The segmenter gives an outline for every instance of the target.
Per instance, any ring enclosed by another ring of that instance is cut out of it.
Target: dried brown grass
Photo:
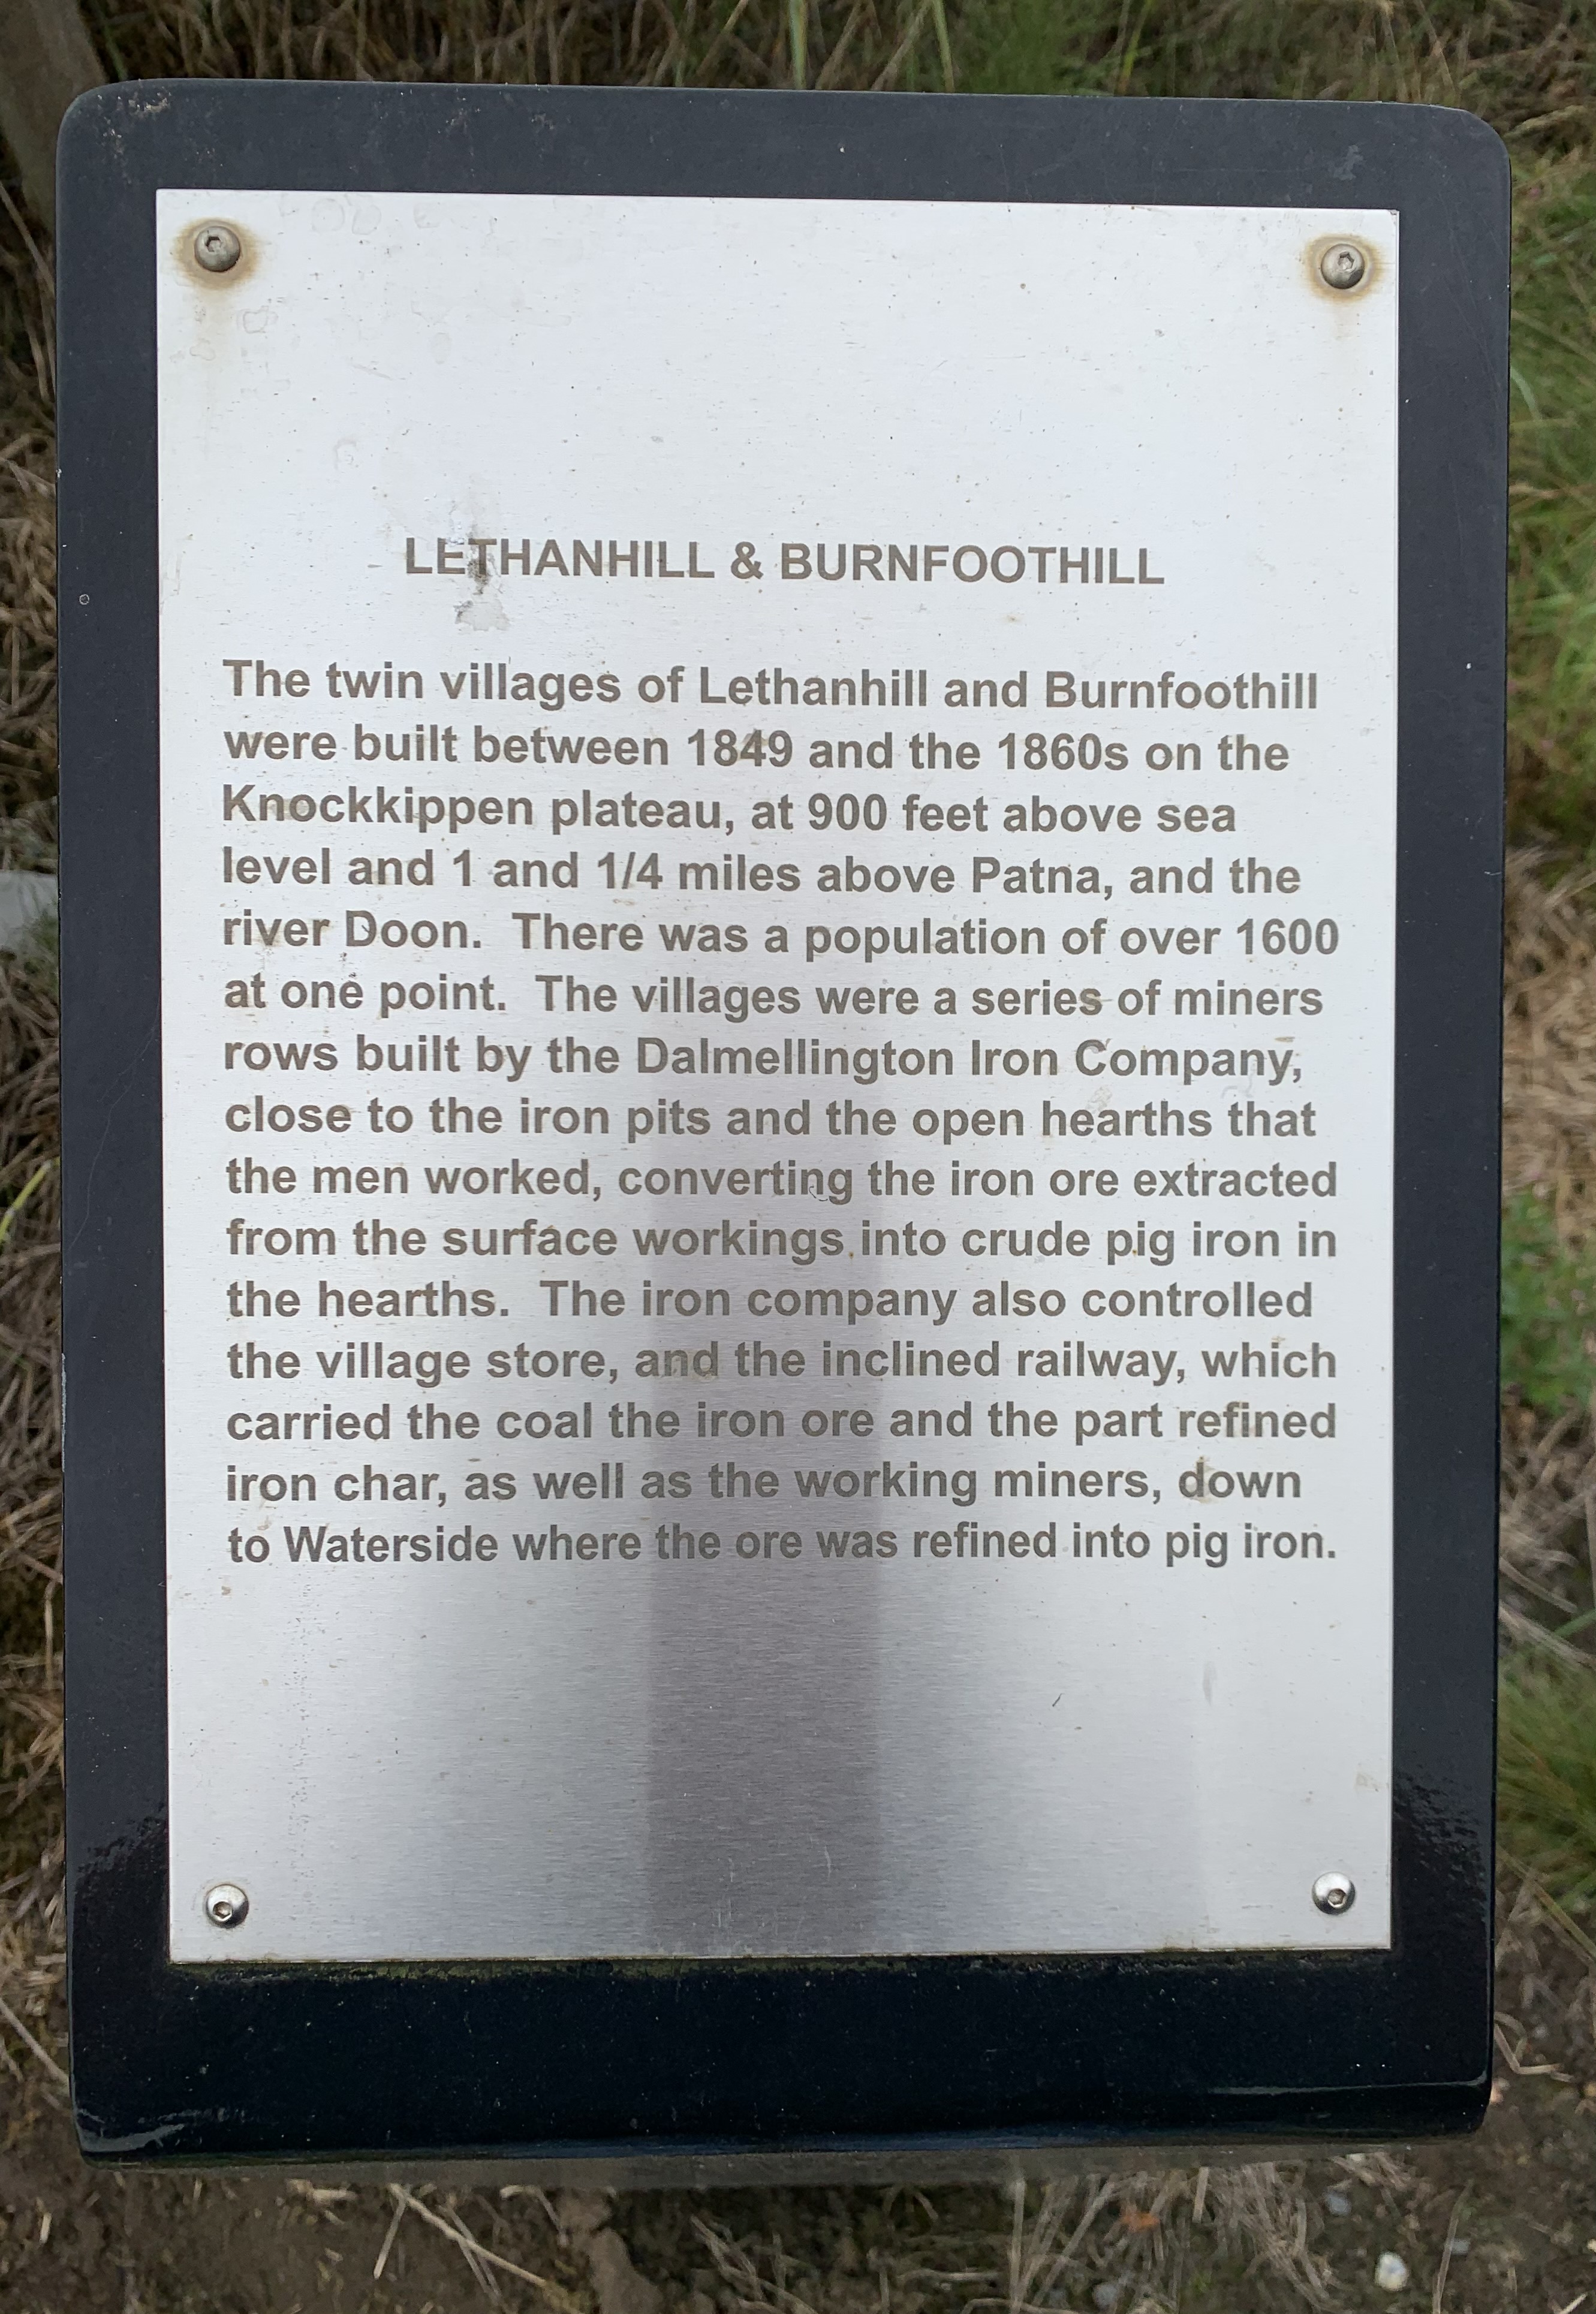
[[[58,2038],[64,1933],[60,1808],[61,1686],[58,1300],[58,1138],[57,1015],[53,958],[44,947],[0,963],[0,2048],[37,2083],[49,2072],[26,2044],[30,2036],[48,2046]]]
[[[419,0],[154,0],[125,13],[101,2],[87,10],[100,48],[116,75],[683,85],[886,88],[952,84],[944,0],[447,0],[430,5]]]
[[[48,260],[25,219],[0,186],[0,851],[6,865],[34,865],[48,844],[56,775],[53,411],[53,314]],[[7,835],[5,823],[22,822],[16,836]]]
[[[846,2237],[821,2264],[813,2241],[800,2248],[788,2236],[699,2214],[692,2219],[721,2305],[739,2314],[868,2314],[876,2308],[943,2306],[949,2314],[1063,2314],[1074,2306],[1112,2307],[1117,2314],[1166,2314],[1183,2301],[1183,2284],[1195,2273],[1218,2265],[1232,2274],[1259,2274],[1276,2284],[1278,2296],[1319,2310],[1331,2304],[1336,2292],[1328,2262],[1311,2242],[1315,2227],[1306,2168],[1295,2163],[1257,2162],[1245,2165],[1101,2170],[1007,2190],[1009,2225],[999,2230],[1001,2201],[996,2193],[896,2191],[885,2198],[884,2221],[902,2195],[895,2224],[881,2226],[861,2257]],[[1361,2184],[1386,2193],[1409,2190],[1411,2176],[1386,2156],[1366,2156],[1346,2165]],[[749,2215],[779,2214],[755,2204]]]
[[[1550,1202],[1564,1236],[1583,1243],[1596,1231],[1596,869],[1584,861],[1560,867],[1546,847],[1527,846],[1510,856],[1507,884],[1507,995],[1504,1013],[1503,1154],[1505,1192],[1532,1188]]]
[[[1587,862],[1560,863],[1548,847],[1530,845],[1511,853],[1507,874],[1503,1099],[1503,1169],[1507,1194],[1530,1189],[1548,1201],[1567,1241],[1588,1247],[1596,1238],[1596,871]],[[1510,1637],[1571,1661],[1593,1660],[1581,1648],[1552,1638],[1548,1628],[1581,1615],[1596,1592],[1596,1436],[1589,1407],[1571,1407],[1548,1426],[1530,1409],[1509,1404],[1503,1412],[1503,1620]]]
[[[107,69],[115,76],[154,75],[774,86],[939,86],[952,81],[956,49],[963,86],[1089,89],[1107,93],[1349,97],[1458,103],[1483,111],[1535,151],[1562,150],[1587,136],[1596,97],[1589,15],[1583,0],[1212,0],[1185,6],[1128,5],[1122,0],[973,0],[951,11],[943,0],[85,0],[85,13]]]
[[[28,2098],[56,2093],[49,2053],[60,2045],[64,1931],[60,1792],[61,1699],[57,1006],[53,955],[40,945],[22,958],[0,956],[0,2065],[24,2078]],[[4,189],[0,186],[0,868],[53,866],[56,776],[53,406],[53,315],[48,253]]]

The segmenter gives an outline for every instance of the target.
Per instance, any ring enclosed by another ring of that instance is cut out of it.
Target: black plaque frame
[[[85,2151],[102,2159],[491,2156],[604,2163],[639,2182],[777,2165],[969,2170],[1104,2142],[1384,2138],[1473,2127],[1489,2078],[1508,165],[1481,121],[1457,110],[1381,105],[171,82],[132,84],[81,98],[59,147],[70,1981],[75,2110]],[[1389,1953],[368,1967],[176,1966],[167,1958],[154,194],[160,186],[1361,207],[1400,212],[1400,779],[1396,1089],[1395,1940]]]

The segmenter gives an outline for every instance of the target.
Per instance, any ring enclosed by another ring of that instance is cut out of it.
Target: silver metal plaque
[[[180,1961],[1376,1947],[1389,1943],[1397,258],[1388,212],[210,192],[163,192],[158,214],[172,1951]]]

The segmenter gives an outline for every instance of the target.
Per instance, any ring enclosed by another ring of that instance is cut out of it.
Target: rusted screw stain
[[[1354,243],[1334,243],[1323,252],[1319,262],[1319,272],[1327,287],[1344,292],[1354,290],[1363,281],[1368,269],[1368,261],[1365,252]]]
[[[195,261],[205,270],[219,274],[231,270],[238,262],[242,254],[242,246],[239,234],[225,224],[211,223],[201,227],[195,234],[192,246]]]

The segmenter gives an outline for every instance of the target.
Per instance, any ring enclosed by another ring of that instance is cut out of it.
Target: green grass
[[[1586,1403],[1596,1388],[1596,1364],[1591,1350],[1596,1337],[1596,1269],[1586,1252],[1570,1248],[1560,1236],[1549,1206],[1526,1190],[1511,1200],[1503,1214],[1502,1376],[1503,1388],[1544,1415],[1556,1416],[1571,1402]]]
[[[957,56],[960,86],[989,91],[1423,102],[1461,104],[1491,119],[1503,133],[1528,134],[1537,153],[1571,148],[1588,126],[1580,111],[1596,91],[1596,65],[1573,17],[1586,12],[1524,0],[972,0],[959,17]]]
[[[1499,1822],[1503,1845],[1515,1861],[1534,1869],[1553,1897],[1571,1912],[1589,1912],[1596,1899],[1596,1683],[1588,1669],[1559,1662],[1515,1658],[1502,1680],[1499,1742]]]
[[[1510,563],[1511,721],[1515,817],[1587,852],[1596,841],[1596,719],[1592,711],[1596,667],[1596,287],[1592,272],[1596,240],[1596,171],[1577,154],[1546,163],[1521,184],[1516,230],[1512,415],[1512,552]]]

